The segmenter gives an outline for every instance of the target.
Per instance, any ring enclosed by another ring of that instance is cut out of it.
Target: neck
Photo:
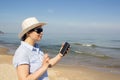
[[[34,40],[28,37],[28,38],[25,39],[25,42],[33,46],[34,46],[35,42]]]

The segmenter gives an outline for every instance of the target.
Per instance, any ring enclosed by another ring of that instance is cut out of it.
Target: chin
[[[36,40],[39,41],[42,39],[40,38],[38,39]]]
[[[41,40],[43,38],[41,37],[40,37],[36,39],[37,42]]]

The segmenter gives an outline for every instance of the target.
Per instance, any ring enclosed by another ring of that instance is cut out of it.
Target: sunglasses
[[[30,31],[30,32],[34,31],[39,34],[44,31],[43,30],[42,28],[35,28],[31,30]]]

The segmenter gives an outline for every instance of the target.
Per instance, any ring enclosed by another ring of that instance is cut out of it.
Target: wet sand
[[[49,76],[50,80],[120,80],[120,74],[116,74],[114,73],[108,72],[97,70],[93,68],[89,68],[88,66],[75,66],[61,65],[59,64],[53,67],[54,68],[49,68],[48,71]],[[6,54],[8,51],[8,49],[0,47],[0,80],[18,80],[17,77],[16,71],[12,64],[12,60],[13,56],[11,55]]]

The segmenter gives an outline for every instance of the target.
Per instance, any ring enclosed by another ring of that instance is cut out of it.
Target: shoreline
[[[1,47],[0,48],[0,64],[3,64],[1,63],[6,64],[12,64],[12,61],[13,55],[7,54],[9,50],[7,48]]]
[[[48,69],[48,73],[50,80],[118,80],[120,79],[120,75],[119,77],[120,74],[114,74],[116,73],[102,71],[94,69],[95,68],[90,68],[87,66],[77,66],[61,64],[58,64],[52,68],[50,68]],[[15,69],[12,64],[12,61],[13,55],[11,55],[7,54],[9,50],[7,48],[1,47],[0,48],[0,77],[1,75],[0,80],[9,80],[9,79],[13,80],[17,80],[17,75]]]

